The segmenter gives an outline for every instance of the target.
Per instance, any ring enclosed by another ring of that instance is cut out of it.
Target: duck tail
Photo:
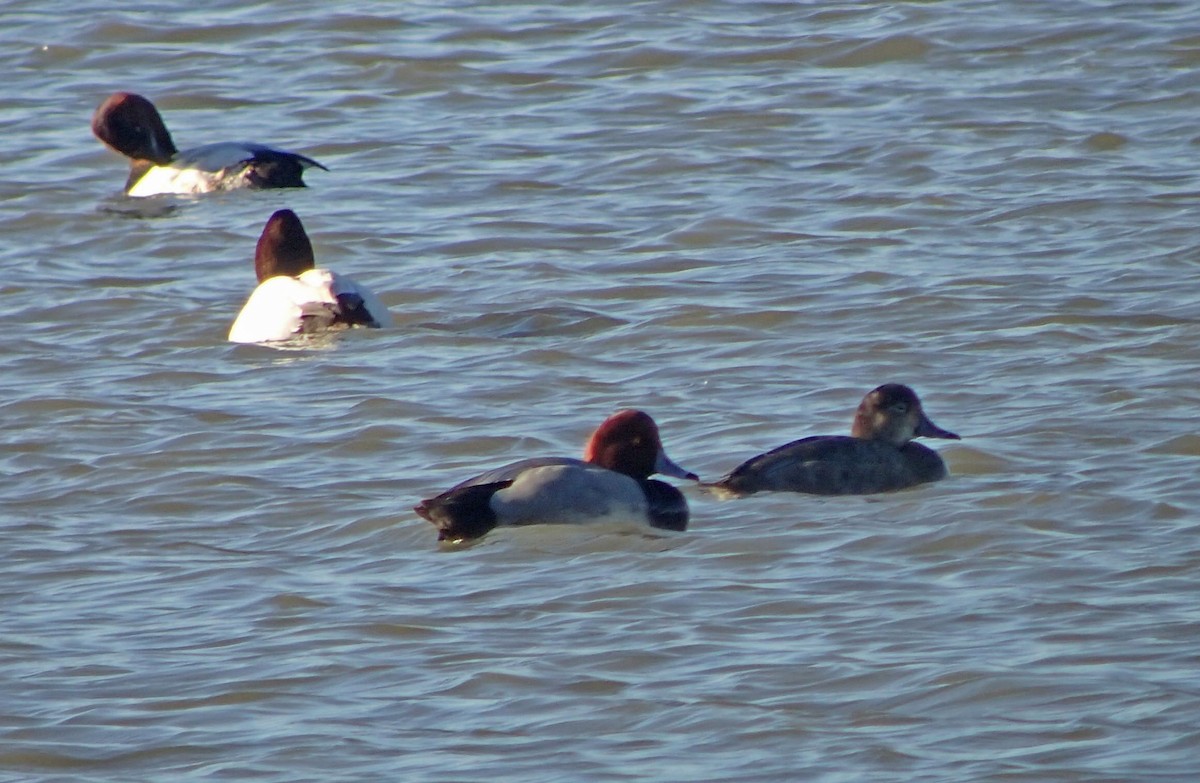
[[[512,485],[512,480],[455,488],[433,498],[423,500],[413,508],[416,513],[437,527],[439,541],[462,541],[481,537],[498,525],[498,520],[490,504],[491,497],[498,491]]]
[[[699,486],[720,499],[724,500],[740,498],[752,494],[754,490],[742,486],[735,472],[712,482],[701,482]]]
[[[351,292],[336,294],[338,305],[333,324],[343,324],[349,326],[365,326],[371,328],[379,328],[380,325],[367,309],[363,298],[360,294]]]

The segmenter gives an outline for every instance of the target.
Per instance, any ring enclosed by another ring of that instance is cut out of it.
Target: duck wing
[[[935,452],[918,444],[911,443],[900,449],[886,443],[843,436],[813,436],[788,443],[747,461],[712,485],[730,494],[743,495],[761,491],[788,491],[819,495],[841,495],[864,494],[892,491],[942,477],[945,469],[935,476],[928,463],[929,453],[941,464]]]

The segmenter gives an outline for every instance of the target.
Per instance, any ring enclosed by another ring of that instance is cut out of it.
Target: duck
[[[371,292],[350,278],[316,266],[311,242],[298,216],[291,209],[281,209],[272,214],[265,224],[256,246],[255,267],[258,284],[245,303],[231,327],[227,340],[237,343],[262,343],[287,340],[298,336],[359,326],[371,328],[387,327],[392,323],[390,313]]]
[[[686,499],[675,485],[649,478],[653,473],[698,482],[698,476],[678,466],[666,455],[655,420],[643,411],[628,409],[611,414],[590,436],[581,459],[565,457],[539,457],[524,459],[486,472],[462,482],[435,497],[423,500],[413,510],[438,529],[438,541],[459,542],[477,539],[499,526],[612,522],[633,522],[662,530],[685,531],[690,516]]]
[[[125,186],[126,196],[145,197],[163,194],[196,194],[240,188],[273,188],[304,187],[303,170],[313,167],[328,170],[325,166],[310,157],[254,143],[220,142],[178,151],[159,112],[150,100],[136,93],[116,92],[104,100],[96,110],[91,125],[94,135],[108,147],[130,159],[131,171]]]
[[[721,497],[741,497],[763,491],[783,491],[822,495],[860,495],[895,491],[943,479],[948,473],[944,462],[936,451],[912,440],[917,437],[960,440],[960,436],[937,426],[924,412],[920,399],[909,386],[889,382],[874,389],[864,396],[855,414],[850,435],[812,436],[793,441],[747,460],[722,478],[707,485]]]

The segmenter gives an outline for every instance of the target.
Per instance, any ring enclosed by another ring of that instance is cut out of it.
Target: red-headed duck
[[[959,436],[935,425],[924,413],[919,398],[910,387],[900,384],[885,384],[867,393],[856,411],[850,436],[813,436],[794,441],[748,460],[711,485],[721,495],[738,497],[761,491],[788,491],[822,495],[866,494],[892,491],[942,479],[947,475],[945,464],[936,451],[911,441],[916,436],[959,440]]]
[[[239,188],[270,188],[303,187],[302,174],[307,167],[326,167],[309,157],[252,143],[229,142],[215,143],[178,151],[157,109],[147,98],[133,93],[117,92],[107,98],[97,109],[92,120],[92,132],[106,145],[130,159],[131,169],[125,188],[126,195],[139,197],[167,194],[194,194]]]
[[[656,423],[646,412],[625,409],[609,417],[593,432],[581,459],[548,457],[522,460],[466,480],[447,491],[416,506],[415,511],[439,529],[438,541],[476,539],[498,526],[542,524],[565,524],[610,521],[637,522],[661,529],[685,531],[688,520],[688,506],[681,492],[670,484],[648,478],[653,473],[696,481],[698,477],[675,464],[664,452]]]
[[[387,310],[373,294],[350,278],[315,266],[312,245],[299,219],[293,211],[284,209],[276,212],[268,219],[256,246],[255,269],[259,284],[248,299],[231,328],[228,338],[231,342],[256,343],[286,340],[299,335],[358,326],[375,327],[391,326],[391,317]]]

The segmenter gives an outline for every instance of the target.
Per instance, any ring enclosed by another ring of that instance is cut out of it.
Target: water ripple
[[[6,350],[0,354],[5,572],[0,777],[24,780],[299,779],[817,781],[1191,781],[1197,732],[1197,488],[1195,231],[1194,10],[1187,3],[1054,3],[827,4],[654,2],[633,7],[448,4],[288,6],[259,2],[176,9],[152,3],[123,10],[49,2],[7,8],[0,57],[13,79],[0,143]],[[868,499],[761,495],[731,503],[685,485],[694,524],[683,534],[648,536],[620,528],[500,530],[472,547],[441,547],[411,505],[475,472],[530,454],[578,455],[591,429],[616,407],[650,410],[674,459],[712,479],[755,453],[805,435],[846,432],[861,394],[885,380],[914,384],[934,418],[965,438],[939,445],[952,475],[940,484]],[[157,102],[180,144],[247,138],[305,151],[331,166],[300,190],[130,201],[119,196],[126,165],[87,133],[93,108],[114,89],[142,90]],[[303,216],[319,259],[378,290],[398,325],[280,349],[226,344],[231,318],[253,285],[253,246],[266,216],[285,205]]]

